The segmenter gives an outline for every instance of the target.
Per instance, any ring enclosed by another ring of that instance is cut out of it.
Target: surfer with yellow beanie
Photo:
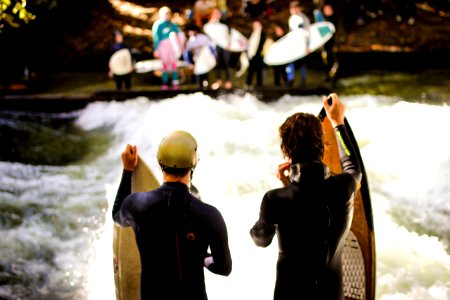
[[[122,226],[131,226],[134,231],[140,255],[142,268],[141,277],[141,299],[207,299],[204,277],[204,268],[218,275],[228,276],[231,272],[232,262],[228,242],[227,227],[221,214],[215,207],[199,200],[189,191],[192,175],[198,161],[197,142],[192,135],[184,131],[174,131],[163,138],[158,149],[157,158],[163,174],[163,184],[158,188],[149,192],[131,193],[131,177],[138,163],[138,150],[136,146],[127,145],[122,154],[123,173],[112,211],[113,220]]]

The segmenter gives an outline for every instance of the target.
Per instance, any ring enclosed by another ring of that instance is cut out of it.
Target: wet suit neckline
[[[314,168],[321,166],[323,169],[323,178],[324,180],[330,177],[331,174],[329,168],[319,160],[309,162],[305,163],[297,163],[291,164],[290,169],[290,181],[293,182],[300,183],[301,178],[302,170],[306,171],[306,170]]]

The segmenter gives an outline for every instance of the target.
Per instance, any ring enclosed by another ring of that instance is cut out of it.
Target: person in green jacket
[[[160,8],[159,13],[159,19],[153,23],[152,29],[154,49],[154,56],[162,61],[162,90],[168,90],[169,86],[169,72],[171,75],[172,83],[172,87],[175,91],[179,89],[178,67],[177,62],[183,51],[184,45],[186,39],[184,34],[175,23],[171,22],[171,10],[166,6]]]

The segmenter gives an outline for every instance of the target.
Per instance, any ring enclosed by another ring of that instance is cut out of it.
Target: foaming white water
[[[37,295],[57,298],[66,295],[76,298],[85,298],[84,285],[88,264],[89,244],[98,239],[96,231],[103,221],[102,204],[105,195],[96,185],[96,174],[95,170],[85,173],[84,167],[78,166],[61,167],[57,166],[34,166],[15,163],[0,162],[2,173],[0,177],[1,217],[2,224],[1,263],[6,266],[1,275],[8,279],[8,276],[21,278],[28,286],[23,288],[30,290],[24,292],[21,288],[13,287],[7,284],[0,286],[0,295],[9,295],[18,300],[24,293],[33,298]],[[84,190],[90,191],[87,195],[79,192]],[[2,217],[5,212],[10,215]],[[101,192],[104,197],[99,197]]]
[[[95,103],[87,108],[78,121],[79,125],[87,129],[110,127],[116,139],[110,151],[92,166],[108,171],[109,184],[105,187],[110,208],[114,198],[121,170],[119,155],[126,143],[137,144],[141,154],[160,177],[155,157],[158,144],[164,134],[175,129],[183,129],[192,133],[199,142],[200,161],[195,173],[193,182],[200,190],[203,201],[213,204],[222,211],[229,230],[230,245],[234,264],[232,274],[226,278],[213,275],[206,271],[209,299],[272,299],[277,251],[275,239],[268,249],[257,248],[247,233],[257,218],[261,199],[265,191],[280,186],[275,177],[276,167],[282,160],[278,144],[277,129],[287,116],[297,111],[316,113],[320,110],[321,97],[284,97],[275,103],[265,104],[250,96],[212,99],[200,93],[156,102],[139,99],[118,103]],[[348,108],[347,116],[360,145],[369,179],[374,215],[377,262],[377,299],[450,299],[450,257],[445,245],[449,243],[450,187],[448,180],[450,165],[450,140],[446,138],[445,130],[450,127],[450,107],[436,106],[403,102],[399,99],[369,96],[342,97]],[[112,238],[110,215],[109,210],[103,233],[92,250],[97,254],[91,262],[88,284],[89,299],[98,299],[99,294],[113,296],[114,289],[111,252]]]

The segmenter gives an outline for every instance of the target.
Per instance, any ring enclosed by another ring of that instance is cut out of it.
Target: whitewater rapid
[[[230,95],[217,99],[201,94],[192,94],[159,101],[150,101],[144,97],[120,102],[94,102],[77,114],[75,124],[85,132],[105,132],[108,146],[94,156],[66,166],[35,166],[18,163],[0,162],[2,173],[0,184],[3,206],[29,213],[17,213],[23,222],[2,228],[1,260],[9,269],[2,272],[19,276],[25,274],[35,288],[29,295],[49,299],[114,299],[111,208],[121,173],[120,153],[128,142],[137,145],[140,153],[161,180],[161,175],[155,157],[158,144],[165,134],[177,128],[191,132],[198,140],[200,160],[194,174],[193,182],[200,191],[203,200],[217,207],[222,213],[227,224],[234,269],[229,277],[220,277],[205,271],[208,296],[210,300],[231,299],[272,300],[277,253],[276,240],[267,249],[255,247],[248,232],[258,216],[260,201],[265,191],[280,186],[275,174],[277,166],[282,160],[277,133],[278,127],[288,115],[298,111],[319,113],[321,101],[319,96],[285,96],[277,101],[265,103],[250,95]],[[377,266],[376,297],[383,300],[398,299],[450,299],[450,181],[450,140],[446,131],[450,126],[450,108],[446,106],[412,103],[402,98],[360,95],[340,98],[348,105],[347,116],[359,144],[369,180],[374,216]],[[11,295],[20,286],[12,284],[0,286],[0,295]]]

